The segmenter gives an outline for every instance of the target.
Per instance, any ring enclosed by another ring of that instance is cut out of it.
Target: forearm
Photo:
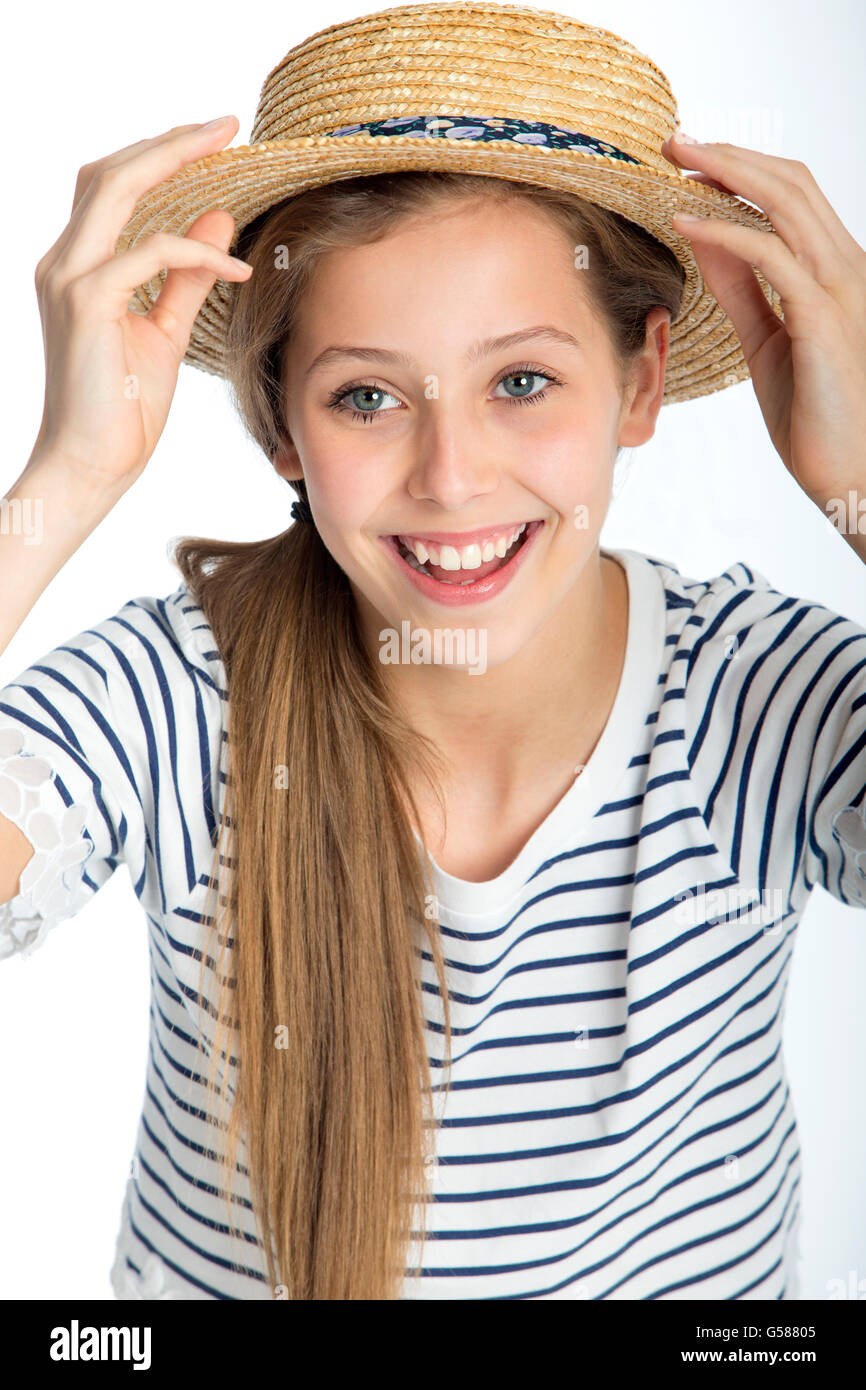
[[[854,550],[864,564],[866,564],[866,534],[862,535],[848,535],[845,538]]]
[[[866,480],[862,484],[840,489],[838,494],[829,497],[819,496],[811,499],[862,561],[866,565]]]
[[[87,479],[56,454],[34,451],[25,469],[0,502],[0,654],[4,651],[47,586],[125,492],[127,484],[107,486]]]

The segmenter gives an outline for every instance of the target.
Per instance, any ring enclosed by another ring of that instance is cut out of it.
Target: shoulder
[[[168,596],[141,596],[41,656],[0,690],[0,801],[4,811],[38,850],[21,881],[29,927],[42,923],[35,941],[41,940],[48,926],[74,913],[124,859],[136,892],[151,912],[165,911],[167,901],[185,897],[195,886],[199,864],[210,852],[217,823],[216,790],[220,785],[225,699],[223,669],[208,624],[184,583]],[[8,952],[9,914],[0,913],[0,956]]]
[[[653,567],[663,585],[668,613],[682,615],[680,625],[684,631],[703,627],[706,623],[734,613],[745,603],[749,605],[750,614],[769,616],[775,609],[779,601],[789,597],[776,590],[764,575],[742,561],[736,561],[719,573],[701,578],[684,573],[671,561],[645,555],[646,562]]]
[[[95,685],[122,677],[146,681],[154,676],[169,684],[181,677],[192,677],[221,687],[224,683],[224,669],[209,624],[184,581],[170,594],[162,597],[149,595],[130,598],[119,610],[76,634],[35,662],[21,676],[36,677],[41,673],[75,673],[77,679],[85,677]]]
[[[683,574],[672,562],[645,556],[663,585],[671,659],[681,668],[682,684],[694,690],[722,673],[729,684],[751,671],[752,681],[764,687],[770,674],[774,682],[795,672],[801,681],[805,671],[849,670],[866,660],[866,630],[853,619],[811,598],[778,590],[768,577],[744,561],[735,561],[722,572],[703,578]]]
[[[103,651],[131,661],[170,661],[215,678],[222,673],[222,661],[206,617],[183,581],[170,595],[162,597],[148,595],[131,598],[114,614],[83,632],[79,640],[83,647],[96,653]]]
[[[862,879],[848,893],[837,820],[862,805],[866,723],[866,628],[812,598],[782,592],[763,574],[741,560],[707,579],[685,576],[671,563],[650,559],[665,592],[669,644],[657,736],[682,748],[682,773],[695,794],[699,812],[738,881],[761,893],[768,886],[803,895],[817,882],[847,902],[864,901]]]
[[[92,729],[92,737],[111,738],[111,729],[132,724],[150,729],[166,723],[170,732],[179,717],[207,710],[207,723],[220,718],[226,695],[225,671],[208,623],[184,582],[164,597],[148,595],[129,599],[118,611],[79,632],[37,659],[0,690],[0,718],[28,724],[33,734],[48,727],[54,739],[61,735],[72,747],[83,742],[85,732]]]
[[[723,799],[729,785],[731,809],[742,820],[742,798],[750,787],[755,805],[781,801],[795,811],[821,795],[828,778],[836,777],[840,791],[852,791],[845,779],[859,777],[862,797],[862,760],[866,742],[866,629],[853,619],[811,598],[779,591],[765,575],[738,561],[719,574],[695,581],[666,562],[657,562],[667,595],[670,650],[663,700],[665,724],[683,739],[689,773],[706,790],[708,807]],[[781,812],[773,811],[776,823],[785,818]],[[799,846],[803,835],[792,829]]]

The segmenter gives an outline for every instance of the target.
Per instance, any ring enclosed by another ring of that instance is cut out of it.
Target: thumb
[[[767,301],[751,266],[739,256],[722,247],[705,243],[699,246],[693,242],[692,249],[706,285],[733,324],[748,363],[769,335],[778,330],[778,319]]]

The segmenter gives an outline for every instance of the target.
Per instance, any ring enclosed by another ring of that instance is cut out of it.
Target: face
[[[523,202],[504,207],[486,199],[406,222],[381,242],[330,253],[318,263],[285,359],[286,447],[274,463],[284,478],[303,478],[320,537],[351,583],[365,637],[383,661],[384,634],[465,630],[465,662],[456,646],[440,660],[469,667],[483,640],[486,668],[496,667],[538,643],[557,612],[580,601],[598,579],[598,536],[608,507],[616,448],[643,443],[652,434],[663,391],[669,314],[654,309],[647,322],[647,347],[623,392],[607,331],[592,311],[573,246],[546,215]]]

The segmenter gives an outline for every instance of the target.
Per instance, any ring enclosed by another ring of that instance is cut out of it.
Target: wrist
[[[811,498],[833,526],[861,559],[866,563],[866,479],[862,482],[839,488],[831,495],[823,495]]]
[[[106,474],[76,458],[62,449],[37,442],[24,470],[8,495],[56,500],[66,517],[94,525],[110,510],[131,485],[133,478]]]

